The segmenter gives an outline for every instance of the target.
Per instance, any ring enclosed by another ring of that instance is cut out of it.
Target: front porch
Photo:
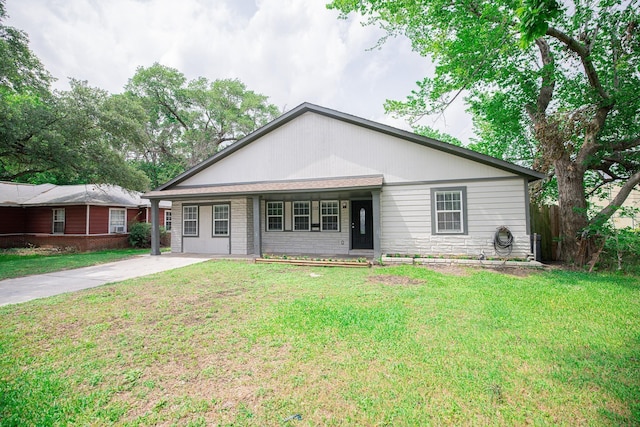
[[[337,178],[252,184],[239,184],[193,189],[180,189],[159,192],[156,198],[152,192],[146,195],[152,202],[152,255],[160,255],[155,241],[158,224],[157,199],[171,199],[174,207],[173,211],[172,250],[178,252],[193,252],[213,254],[252,255],[260,257],[264,254],[284,254],[291,255],[373,259],[381,256],[380,239],[380,193],[382,185],[382,176],[366,177]]]

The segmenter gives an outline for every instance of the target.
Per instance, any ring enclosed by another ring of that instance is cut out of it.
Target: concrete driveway
[[[164,254],[159,256],[144,255],[129,259],[100,265],[12,279],[7,279],[0,281],[0,305],[14,304],[74,291],[95,287],[108,283],[115,282],[156,273],[210,260],[209,256]]]

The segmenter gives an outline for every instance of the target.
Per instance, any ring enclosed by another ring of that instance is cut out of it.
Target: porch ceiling
[[[383,175],[376,175],[372,176],[362,176],[316,179],[278,181],[246,183],[226,184],[206,186],[171,188],[170,189],[148,192],[142,196],[151,199],[174,199],[213,196],[225,196],[259,194],[277,194],[321,192],[349,192],[380,189],[383,183]]]

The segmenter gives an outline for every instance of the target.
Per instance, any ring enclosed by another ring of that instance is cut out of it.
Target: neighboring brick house
[[[140,193],[126,190],[118,186],[93,184],[79,185],[62,185],[44,184],[38,185],[4,182],[0,182],[0,248],[19,247],[30,245],[61,247],[73,247],[81,251],[111,248],[127,247],[128,224],[132,222],[150,222],[150,201],[140,197]],[[160,213],[163,225],[171,229],[171,203],[162,201],[160,205]]]

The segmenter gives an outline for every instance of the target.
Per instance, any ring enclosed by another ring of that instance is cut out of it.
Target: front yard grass
[[[19,249],[0,250],[0,280],[36,274],[41,274],[111,262],[120,260],[134,256],[149,253],[149,249],[133,249],[117,249],[80,253],[57,253],[49,251],[44,251],[23,249]]]
[[[0,425],[5,426],[40,425],[247,425],[254,426],[301,425],[635,425],[640,425],[640,287],[637,278],[558,271],[536,272],[524,277],[482,270],[433,271],[422,267],[406,266],[367,269],[317,268],[211,261],[194,266],[67,295],[0,308]]]

